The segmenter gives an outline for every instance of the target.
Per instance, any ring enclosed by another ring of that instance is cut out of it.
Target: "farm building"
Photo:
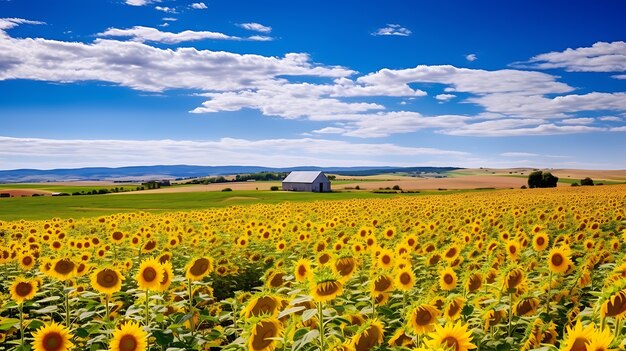
[[[282,190],[291,191],[321,192],[330,192],[331,190],[330,182],[324,173],[320,171],[293,171],[282,181]]]

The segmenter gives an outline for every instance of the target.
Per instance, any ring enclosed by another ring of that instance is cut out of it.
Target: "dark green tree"
[[[593,186],[594,184],[593,180],[589,177],[585,177],[587,178],[581,180],[580,183],[581,186]]]

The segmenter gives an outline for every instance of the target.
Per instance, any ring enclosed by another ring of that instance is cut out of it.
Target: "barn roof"
[[[292,171],[282,182],[295,183],[313,183],[318,176],[323,172],[320,171]]]

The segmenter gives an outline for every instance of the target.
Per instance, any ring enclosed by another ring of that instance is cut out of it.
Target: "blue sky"
[[[42,1],[0,0],[0,169],[146,165],[163,164],[294,166],[376,166],[542,167],[561,168],[626,169],[626,28],[623,24],[626,3],[619,1],[313,1],[182,1],[166,0]]]

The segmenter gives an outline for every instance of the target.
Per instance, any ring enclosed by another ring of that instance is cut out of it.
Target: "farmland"
[[[626,289],[624,261],[626,228],[626,185],[594,187],[457,192],[438,195],[424,194],[386,195],[367,192],[312,194],[252,191],[5,199],[19,205],[3,207],[0,225],[3,303],[0,312],[4,349],[31,345],[33,337],[53,336],[80,349],[106,349],[111,339],[124,337],[148,349],[206,349],[218,347],[228,350],[353,350],[422,348],[431,349],[529,350],[539,348],[577,350],[576,345],[592,344],[603,350],[619,346],[625,338],[622,322]]]

